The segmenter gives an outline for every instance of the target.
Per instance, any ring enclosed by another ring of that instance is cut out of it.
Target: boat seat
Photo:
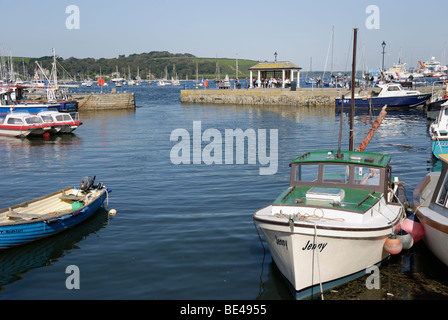
[[[448,131],[446,130],[440,129],[442,130],[439,130],[440,135],[447,135],[448,133]]]
[[[81,195],[67,194],[64,192],[62,192],[61,196],[58,198],[65,201],[77,201],[85,199],[85,195]]]
[[[42,216],[37,214],[24,213],[20,213],[13,211],[10,207],[9,210],[7,214],[6,215],[7,219],[17,219],[30,220],[34,219],[39,218]]]

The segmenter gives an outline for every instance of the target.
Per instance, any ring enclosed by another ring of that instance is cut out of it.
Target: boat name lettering
[[[12,229],[10,230],[0,230],[0,234],[12,234],[19,233],[23,232],[23,229]]]
[[[286,249],[288,249],[287,240],[285,240],[277,238],[277,236],[275,236],[276,242],[276,244],[282,246],[286,247]]]
[[[302,249],[303,250],[313,250],[318,249],[321,253],[327,245],[329,243],[311,243],[308,239],[308,241]]]

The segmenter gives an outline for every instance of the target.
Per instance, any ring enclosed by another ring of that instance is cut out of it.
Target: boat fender
[[[117,214],[117,210],[116,209],[112,209],[109,211],[109,215],[114,216]]]
[[[407,250],[411,248],[413,246],[414,242],[414,241],[411,235],[404,230],[402,228],[397,234],[397,238],[401,241],[402,245],[402,249]]]
[[[411,235],[413,239],[414,243],[416,243],[421,240],[424,235],[424,229],[417,216],[413,213],[409,211],[408,212],[407,216],[401,223],[401,229],[405,231]]]
[[[390,254],[394,255],[400,253],[402,250],[402,244],[395,234],[390,234],[388,238],[385,242],[384,245],[384,249]]]
[[[45,224],[49,225],[55,223],[60,219],[57,218],[52,218],[54,219],[49,219],[44,221]]]

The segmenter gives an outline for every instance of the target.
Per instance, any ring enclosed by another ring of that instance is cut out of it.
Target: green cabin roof
[[[338,163],[343,163],[362,164],[372,166],[382,167],[386,167],[389,163],[391,159],[391,156],[387,154],[377,153],[364,152],[352,151],[341,151],[342,158],[337,158],[336,156],[338,152],[336,151],[318,151],[316,152],[309,152],[302,155],[292,160],[292,164],[307,163],[319,162]]]

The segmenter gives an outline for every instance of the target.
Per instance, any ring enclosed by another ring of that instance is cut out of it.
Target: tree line
[[[194,80],[196,77],[196,69],[200,80],[202,77],[210,79],[218,76],[223,79],[227,73],[230,78],[235,78],[238,64],[238,77],[243,78],[249,75],[249,68],[257,63],[257,61],[243,59],[236,61],[236,59],[216,58],[200,58],[188,53],[178,53],[174,54],[166,51],[153,51],[148,53],[124,55],[120,55],[116,58],[102,58],[98,59],[92,58],[78,58],[72,57],[65,59],[61,57],[57,57],[58,64],[77,80],[81,80],[89,78],[93,79],[101,74],[104,78],[110,77],[118,70],[120,76],[127,79],[130,76],[134,80],[137,76],[137,71],[142,80],[164,78],[167,72],[169,79],[172,77],[184,80],[187,79]],[[53,56],[44,56],[39,58],[29,58],[26,63],[28,71],[36,69],[36,61],[44,68],[51,70],[53,60]],[[20,63],[25,63],[23,59]]]

